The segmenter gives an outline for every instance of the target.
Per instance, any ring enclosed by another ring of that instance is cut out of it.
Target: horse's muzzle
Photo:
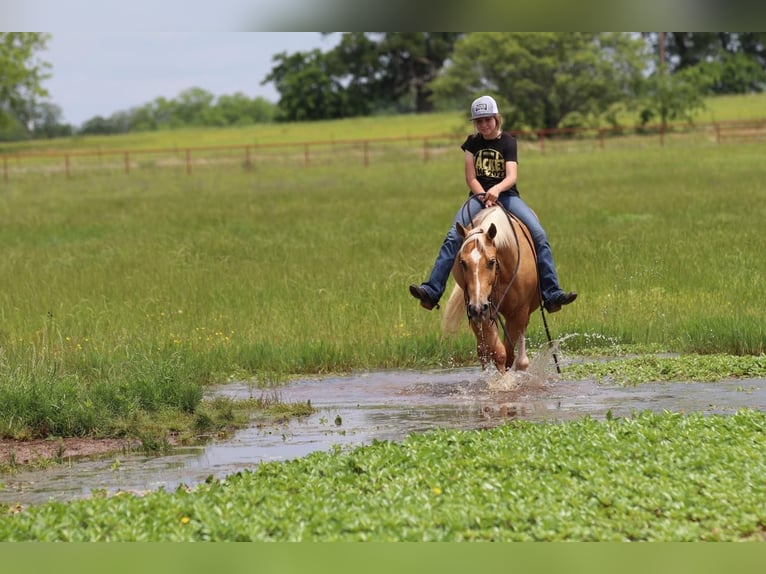
[[[485,320],[489,318],[491,309],[491,306],[489,302],[485,302],[484,304],[479,304],[468,303],[466,307],[468,318],[473,321],[480,322]]]

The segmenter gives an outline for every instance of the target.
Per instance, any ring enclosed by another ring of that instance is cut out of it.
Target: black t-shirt
[[[504,131],[498,138],[491,140],[484,139],[480,134],[470,135],[461,146],[462,150],[472,153],[474,160],[474,167],[477,179],[485,191],[502,180],[506,176],[505,163],[509,161],[517,162],[517,143],[515,138]],[[520,195],[515,183],[512,188],[504,193],[509,193],[513,195]]]

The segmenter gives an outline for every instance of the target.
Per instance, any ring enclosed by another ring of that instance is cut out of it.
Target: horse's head
[[[463,288],[466,306],[466,311],[470,320],[478,323],[489,319],[495,311],[491,298],[493,290],[498,278],[499,269],[497,257],[497,251],[494,241],[497,231],[495,224],[491,223],[487,229],[477,228],[469,231],[457,222],[457,228],[459,235],[464,239],[456,259],[456,264],[462,273],[464,283]]]

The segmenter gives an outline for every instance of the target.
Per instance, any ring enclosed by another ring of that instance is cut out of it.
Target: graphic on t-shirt
[[[484,176],[494,178],[503,179],[505,176],[505,161],[502,155],[499,151],[492,149],[481,149],[474,155],[474,164],[476,176],[480,177]]]

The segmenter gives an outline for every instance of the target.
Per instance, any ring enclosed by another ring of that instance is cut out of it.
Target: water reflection
[[[171,490],[181,485],[195,485],[211,477],[219,478],[253,466],[263,461],[286,460],[333,447],[348,448],[378,440],[400,440],[410,433],[439,428],[477,429],[497,425],[516,418],[535,421],[575,419],[586,415],[602,419],[609,411],[617,418],[642,410],[730,414],[743,407],[766,409],[766,380],[758,379],[710,383],[654,383],[622,388],[599,385],[591,381],[556,381],[534,374],[502,377],[474,369],[427,372],[378,372],[318,380],[299,381],[280,389],[277,394],[284,402],[310,401],[319,411],[312,416],[265,428],[254,427],[242,430],[229,439],[199,447],[178,449],[165,456],[126,455],[64,464],[44,471],[28,472],[0,478],[6,486],[0,492],[0,502],[25,504],[87,496],[94,490],[143,492],[160,488]],[[262,391],[243,383],[226,385],[216,392],[233,397],[261,396]]]

